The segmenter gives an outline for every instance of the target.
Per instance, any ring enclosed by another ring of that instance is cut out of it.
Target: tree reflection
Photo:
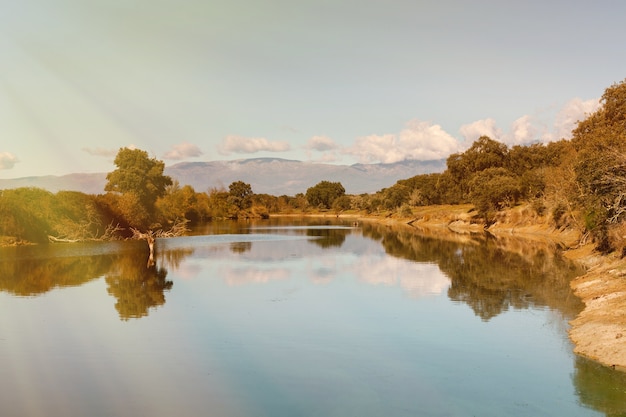
[[[78,286],[82,285],[101,276],[110,268],[112,261],[109,256],[72,256],[66,257],[14,258],[3,259],[0,263],[0,290],[20,296],[35,296],[49,291],[55,288]]]
[[[582,404],[604,413],[609,417],[626,416],[626,373],[614,370],[587,359],[580,357],[576,357],[575,365],[576,369],[573,379],[577,394]]]
[[[230,244],[230,248],[231,252],[238,254],[241,254],[250,251],[252,247],[252,242],[234,242]]]
[[[323,248],[341,247],[345,241],[347,234],[352,231],[349,229],[335,229],[332,228],[328,229],[306,229],[306,235],[312,237],[316,237],[315,239],[311,239],[311,242]]]
[[[156,265],[146,267],[144,258],[135,254],[118,257],[112,268],[107,272],[105,280],[108,285],[107,292],[118,299],[115,306],[122,320],[147,316],[150,308],[165,304],[165,296],[164,292],[172,288],[174,282],[166,280],[167,270]]]
[[[171,249],[157,252],[156,264],[146,268],[147,248],[134,242],[128,242],[110,248],[105,245],[81,245],[45,246],[34,248],[13,248],[3,249],[0,265],[0,290],[19,296],[37,296],[56,288],[79,286],[104,276],[108,287],[106,291],[117,299],[115,307],[121,319],[139,318],[148,315],[150,308],[165,304],[165,291],[170,290],[174,283],[166,279],[168,272],[165,266],[178,269],[183,259],[193,253],[193,249],[185,248]],[[78,253],[84,256],[74,256]]]
[[[466,303],[481,320],[487,321],[510,308],[521,309],[537,306],[546,306],[561,311],[566,317],[573,318],[582,308],[582,302],[573,294],[569,284],[571,279],[583,272],[581,268],[559,256],[549,245],[527,244],[523,247],[504,245],[502,241],[488,238],[482,235],[467,237],[454,236],[447,240],[426,236],[409,227],[387,227],[376,224],[364,224],[362,229],[364,236],[379,240],[387,253],[393,256],[420,262],[437,263],[441,271],[450,278],[451,284],[448,290],[448,295],[451,300]],[[516,251],[506,250],[510,248]]]

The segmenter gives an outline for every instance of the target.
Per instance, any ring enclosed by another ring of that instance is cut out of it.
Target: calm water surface
[[[0,416],[219,416],[626,416],[626,379],[624,375],[573,355],[566,324],[583,308],[569,288],[569,279],[581,272],[546,248],[511,243],[505,251],[500,242],[479,237],[444,241],[415,233],[409,228],[389,228],[381,225],[294,221],[212,223],[191,236],[158,241],[157,265],[148,269],[146,248],[140,241],[0,249]]]

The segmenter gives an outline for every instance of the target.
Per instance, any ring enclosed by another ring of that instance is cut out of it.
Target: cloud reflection
[[[447,290],[450,285],[449,278],[442,274],[436,264],[417,263],[387,256],[382,257],[369,257],[361,260],[354,264],[354,273],[358,276],[361,281],[374,285],[399,286],[404,290],[413,298],[418,298],[426,296],[440,294]]]
[[[289,269],[283,268],[277,268],[263,269],[253,266],[238,268],[232,268],[225,266],[219,269],[220,276],[222,276],[224,281],[230,286],[237,286],[249,284],[264,284],[276,280],[284,280],[289,278],[290,274]]]

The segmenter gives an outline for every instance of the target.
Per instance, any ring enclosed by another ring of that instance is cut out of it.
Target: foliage
[[[349,210],[351,209],[352,201],[351,197],[346,195],[344,195],[335,199],[332,205],[332,208],[338,212]]]
[[[485,136],[480,137],[466,151],[449,155],[445,172],[424,174],[401,180],[375,193],[348,196],[340,182],[323,181],[294,196],[254,194],[250,185],[242,181],[235,181],[226,189],[213,188],[205,192],[196,192],[190,185],[182,185],[163,174],[164,164],[140,150],[124,148],[120,149],[115,160],[116,169],[107,175],[106,194],[94,196],[71,192],[50,193],[44,190],[29,188],[2,191],[0,195],[0,238],[4,242],[46,242],[49,236],[67,239],[88,239],[111,236],[111,231],[134,228],[145,229],[158,224],[172,224],[179,220],[200,222],[216,218],[266,217],[273,213],[307,212],[312,209],[343,211],[348,210],[409,214],[416,206],[472,203],[487,225],[494,220],[498,211],[524,201],[529,202],[538,216],[545,216],[559,229],[574,227],[594,238],[598,248],[605,251],[626,246],[625,238],[620,233],[626,222],[626,80],[605,89],[599,109],[577,125],[571,140],[511,147]]]
[[[111,220],[98,205],[96,198],[79,192],[61,191],[55,194],[45,190],[36,188],[20,188],[0,191],[0,236],[4,236],[14,243],[22,242],[46,243],[50,236],[63,239],[74,240],[96,239],[104,234],[107,225]]]
[[[507,146],[486,136],[482,136],[476,140],[468,150],[463,153],[452,154],[447,160],[447,170],[453,179],[459,186],[462,193],[462,198],[467,198],[469,191],[469,184],[475,174],[486,169],[503,167],[507,166],[508,158],[508,151]]]
[[[250,184],[245,183],[242,181],[235,181],[229,185],[229,195],[228,199],[229,203],[235,206],[239,210],[244,210],[250,208],[252,204],[252,198],[253,192]]]
[[[402,184],[397,183],[391,187],[387,188],[382,191],[383,197],[383,207],[388,210],[392,210],[397,208],[404,204],[408,200],[410,193],[410,188]]]
[[[230,217],[231,210],[228,201],[229,193],[223,189],[212,188],[208,192],[208,196],[209,218],[226,218]]]
[[[332,182],[324,180],[320,182],[316,185],[307,189],[306,198],[309,204],[313,206],[328,209],[330,209],[335,200],[345,194],[345,190],[340,182]]]
[[[166,222],[171,223],[179,219],[184,219],[196,222],[202,217],[198,205],[198,197],[194,189],[189,184],[181,187],[178,181],[174,180],[172,184],[166,187],[165,194],[156,201],[156,208],[158,212],[158,216]]]
[[[126,222],[132,226],[143,229],[149,228],[154,219],[156,213],[155,206],[157,199],[165,195],[167,187],[173,185],[172,178],[163,174],[164,168],[164,162],[149,157],[147,152],[139,149],[121,148],[113,163],[118,167],[107,175],[107,183],[104,190],[122,195],[120,211]]]
[[[581,122],[573,132],[572,144],[577,153],[573,166],[579,191],[577,202],[584,214],[586,227],[594,236],[599,245],[606,251],[610,250],[607,233],[609,225],[626,221],[626,137],[626,80],[608,88],[602,96],[600,109]]]
[[[14,242],[25,241],[40,243],[47,241],[47,237],[50,227],[49,221],[51,216],[51,201],[53,197],[52,193],[41,189],[33,188],[21,188],[13,190],[5,190],[1,192],[0,199],[0,236],[6,236],[12,238]]]
[[[505,207],[510,207],[515,204],[521,195],[521,191],[518,183],[512,174],[504,168],[488,168],[474,175],[470,184],[470,199],[476,208],[478,212],[484,219],[486,224],[490,224],[494,212]]]

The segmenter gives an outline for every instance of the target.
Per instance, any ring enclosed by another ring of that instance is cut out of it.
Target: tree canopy
[[[154,158],[150,158],[147,152],[139,149],[121,148],[113,163],[118,167],[107,175],[107,183],[104,190],[120,194],[120,207],[127,222],[133,227],[146,228],[154,220],[155,204],[158,198],[165,195],[167,187],[173,184],[172,179],[164,174],[164,163]]]
[[[254,194],[252,190],[251,185],[242,181],[235,181],[229,185],[229,196],[228,200],[233,204],[240,210],[246,209],[251,207],[252,202],[251,198],[253,194]]]
[[[307,189],[306,198],[310,205],[327,209],[331,208],[335,200],[345,194],[345,190],[340,182],[332,182],[324,180],[314,186]]]

